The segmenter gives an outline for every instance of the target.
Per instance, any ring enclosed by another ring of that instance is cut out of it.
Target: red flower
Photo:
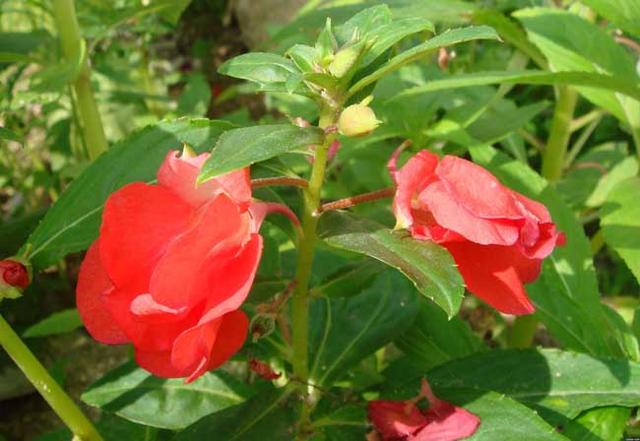
[[[383,441],[453,441],[465,438],[472,435],[480,424],[480,419],[475,415],[462,408],[436,398],[427,382],[423,380],[420,394],[415,399],[404,401],[395,401],[377,400],[369,402],[368,409],[369,418]],[[426,411],[421,411],[415,404],[424,398],[428,400],[429,406]]]
[[[9,259],[0,260],[0,285],[4,284],[12,287],[21,288],[26,288],[30,282],[27,268],[22,263]]]
[[[550,255],[555,246],[564,244],[564,235],[557,231],[546,207],[504,186],[487,170],[469,161],[453,156],[445,156],[441,160],[434,154],[424,150],[415,155],[398,171],[396,163],[401,149],[397,149],[389,162],[389,169],[397,185],[393,206],[399,228],[408,228],[414,238],[435,241],[449,250],[457,264],[469,291],[502,312],[513,314],[526,314],[534,312],[534,307],[527,296],[523,284],[534,280],[540,273],[542,259]]]
[[[196,178],[208,154],[196,156],[186,153],[179,157],[173,150],[166,157],[158,173],[158,185],[132,183],[113,193],[106,202],[99,237],[89,249],[81,266],[77,289],[78,309],[87,329],[96,340],[109,344],[133,343],[138,364],[154,374],[163,377],[186,377],[189,382],[229,359],[242,345],[247,334],[248,322],[246,315],[239,309],[251,287],[261,255],[263,241],[257,230],[266,213],[275,209],[288,212],[285,208],[252,202],[248,169],[232,172],[196,186]]]

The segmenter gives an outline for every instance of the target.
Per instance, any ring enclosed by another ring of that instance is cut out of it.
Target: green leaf
[[[240,405],[206,416],[177,435],[174,441],[200,441],[210,439],[229,441],[248,441],[285,440],[292,439],[297,413],[292,403],[288,399],[291,389],[279,389],[269,388]]]
[[[303,128],[287,124],[253,126],[230,130],[221,136],[213,151],[211,156],[204,165],[198,179],[200,183],[216,176],[260,162],[277,156],[286,153],[304,149],[310,146],[322,143],[324,136],[323,131],[315,127]]]
[[[156,377],[140,368],[133,362],[129,362],[111,372],[87,389],[82,396],[82,400],[86,403],[117,415],[130,421],[154,427],[179,430],[191,425],[204,416],[244,402],[251,393],[250,388],[223,371],[208,372],[192,383],[185,384],[183,379],[164,379]]]
[[[147,438],[154,433],[153,429],[137,424],[132,423],[128,421],[112,415],[103,415],[99,421],[95,425],[104,441],[143,440],[148,441],[159,440]],[[65,428],[36,437],[33,441],[66,441],[73,440],[74,436],[69,429]]]
[[[23,337],[27,338],[36,337],[40,337],[67,333],[79,328],[82,327],[82,322],[78,313],[77,309],[73,308],[59,312],[53,314],[39,322],[31,326],[23,333]]]
[[[386,271],[377,278],[372,286],[356,297],[331,299],[317,298],[312,301],[310,314],[311,320],[309,337],[312,363],[309,376],[315,379],[314,383],[320,386],[329,385],[340,376],[344,375],[346,370],[391,341],[411,324],[417,312],[418,299],[409,283],[396,272]]]
[[[366,409],[362,406],[352,405],[347,405],[334,411],[324,415],[316,419],[314,415],[312,424],[313,428],[322,433],[327,441],[360,441],[364,439],[366,434],[370,429],[370,423],[368,422]]]
[[[359,262],[348,265],[331,274],[323,280],[316,286],[311,289],[311,295],[320,295],[331,298],[340,297],[348,297],[356,295],[372,284],[375,278],[385,267],[377,261],[372,259],[366,259]]]
[[[602,209],[601,220],[602,231],[606,243],[620,255],[638,280],[640,280],[640,206],[637,199],[640,194],[640,178],[635,177],[621,182],[610,192]]]
[[[420,312],[410,328],[395,340],[395,344],[403,351],[412,362],[426,370],[456,358],[460,358],[487,349],[477,336],[472,332],[468,324],[458,317],[448,318],[446,314],[431,301],[420,302]]]
[[[401,97],[421,94],[435,91],[494,84],[572,85],[603,89],[621,93],[640,100],[640,87],[623,78],[591,72],[560,72],[552,73],[544,71],[530,70],[523,71],[493,71],[464,74],[458,74],[440,79],[435,79],[423,85],[407,89],[397,95],[394,99]]]
[[[22,141],[20,137],[12,131],[3,127],[0,126],[0,140],[2,139],[22,143]]]
[[[110,194],[125,185],[135,181],[152,182],[160,165],[170,149],[181,149],[182,142],[186,142],[199,151],[205,151],[210,149],[222,132],[232,127],[230,123],[203,119],[181,119],[174,121],[165,121],[141,130],[115,145],[102,155],[77,178],[71,184],[51,208],[36,229],[29,237],[22,251],[29,250],[31,262],[39,269],[52,264],[69,253],[86,249],[97,236],[104,202]]]
[[[155,6],[159,8],[159,15],[161,16],[171,24],[176,25],[178,22],[182,14],[187,8],[191,2],[191,0],[155,0],[152,6]]]
[[[589,244],[582,227],[571,210],[565,203],[562,198],[544,179],[522,162],[511,159],[489,146],[471,146],[469,150],[474,161],[488,169],[509,187],[543,203],[548,209],[559,230],[566,234],[567,242],[565,246],[557,247],[551,256],[544,260],[542,272],[538,279],[527,286],[527,291],[530,295],[536,308],[536,314],[554,336],[565,347],[597,355],[617,356],[622,355],[618,344],[612,336],[601,306],[598,287]]]
[[[513,350],[509,349],[483,352],[461,359],[453,360],[430,371],[426,376],[438,395],[440,390],[461,389],[472,390],[479,394],[489,391],[498,392],[540,411],[544,418],[553,422],[576,417],[585,410],[601,406],[614,406],[635,407],[640,401],[640,364],[618,359],[598,358],[584,354],[561,351],[554,349],[539,349]]]
[[[181,116],[202,116],[206,115],[211,99],[211,88],[206,78],[200,72],[189,76],[184,89],[178,100],[178,111]]]
[[[276,91],[286,91],[286,84],[291,82],[300,77],[301,73],[292,61],[279,55],[269,53],[253,52],[235,57],[223,64],[218,70],[219,73],[233,77],[254,82],[260,85],[261,90]]]
[[[414,240],[404,232],[390,230],[379,224],[353,215],[334,211],[325,213],[320,219],[319,234],[329,245],[367,255],[383,262],[399,270],[411,280],[422,294],[436,303],[451,317],[456,314],[460,307],[464,292],[462,279],[450,254],[443,248],[431,242]]]
[[[552,71],[581,71],[608,74],[626,81],[631,85],[638,86],[638,78],[633,57],[605,31],[595,24],[571,12],[560,9],[540,8],[529,8],[515,12],[514,16],[523,24],[531,40],[545,54]],[[631,102],[627,99],[606,91],[587,88],[578,88],[579,92],[595,104],[603,107],[625,122],[634,113],[640,118],[640,101]],[[628,121],[635,127],[639,127],[640,121],[633,120]]]
[[[635,0],[583,0],[581,1],[594,10],[600,15],[610,21],[616,26],[627,32],[640,36],[640,3]]]
[[[591,207],[599,207],[605,203],[610,192],[614,188],[621,182],[637,175],[639,170],[638,161],[635,157],[627,157],[619,163],[614,166],[610,171],[600,178],[595,189],[589,196],[585,203],[586,206]]]
[[[632,409],[616,407],[603,407],[586,411],[577,418],[564,427],[563,434],[569,439],[575,441],[588,441],[619,440],[623,439],[624,431]]]
[[[514,400],[501,394],[490,392],[479,395],[475,390],[454,389],[456,390],[443,390],[439,392],[439,397],[466,409],[479,417],[481,422],[477,430],[471,437],[465,438],[465,441],[511,441],[520,439],[530,441],[563,441],[568,439],[555,431],[557,430],[546,422],[534,411]]]
[[[377,70],[361,79],[349,89],[348,96],[352,96],[359,91],[383,77],[405,65],[416,61],[441,48],[469,41],[481,39],[497,39],[499,38],[493,29],[487,26],[472,26],[468,27],[449,30],[432,38],[429,40],[399,54],[384,64]]]

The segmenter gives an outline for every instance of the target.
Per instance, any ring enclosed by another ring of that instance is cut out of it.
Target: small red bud
[[[12,260],[7,259],[3,260],[0,260],[0,277],[4,283],[10,286],[20,288],[26,288],[30,282],[29,274],[26,266],[19,262]]]
[[[277,373],[266,363],[257,359],[250,359],[249,362],[249,369],[254,372],[261,377],[266,380],[271,381],[278,379],[281,375],[281,373]]]

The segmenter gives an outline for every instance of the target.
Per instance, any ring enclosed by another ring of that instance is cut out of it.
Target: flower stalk
[[[0,316],[0,344],[42,396],[61,419],[74,434],[74,439],[82,441],[102,441],[102,438],[91,422],[74,402],[55,381],[2,316]]]

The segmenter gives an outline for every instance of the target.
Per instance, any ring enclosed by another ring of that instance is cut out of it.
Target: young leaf
[[[333,299],[317,298],[311,303],[310,346],[312,350],[310,375],[317,385],[329,385],[349,368],[391,341],[412,323],[418,308],[418,299],[409,283],[394,271],[386,271],[377,278],[373,285],[361,294],[354,297]]]
[[[286,91],[286,84],[301,76],[301,73],[292,61],[279,55],[270,53],[252,52],[235,57],[223,64],[219,69],[219,73],[233,77],[254,82],[260,85],[261,90],[276,91]]]
[[[282,154],[298,150],[302,150],[310,146],[322,143],[324,136],[323,131],[315,127],[303,128],[287,124],[255,126],[231,130],[221,136],[213,151],[211,156],[204,165],[198,179],[200,183],[219,175],[248,166],[252,164],[272,158]]]
[[[638,280],[640,280],[640,206],[637,201],[640,194],[640,178],[634,177],[621,182],[610,192],[602,209],[601,223],[603,236],[607,244],[620,255]]]
[[[297,414],[296,409],[288,399],[291,389],[275,389],[270,387],[255,396],[244,403],[207,416],[185,429],[176,436],[175,441],[199,441],[209,439],[218,439],[228,441],[265,441],[266,439],[281,440],[293,439]]]
[[[137,366],[132,361],[112,371],[85,391],[82,396],[83,402],[115,414],[130,421],[154,427],[178,430],[185,428],[205,416],[245,401],[252,393],[249,387],[235,379],[223,371],[209,372],[190,384],[185,384],[183,379],[163,379],[152,375]]]
[[[367,86],[377,81],[384,76],[394,71],[407,64],[411,63],[432,53],[442,47],[446,47],[464,42],[481,39],[500,39],[493,29],[487,26],[472,26],[470,27],[449,30],[436,36],[427,41],[399,54],[384,64],[377,70],[361,79],[349,89],[348,96],[352,96]]]
[[[71,184],[48,212],[36,229],[30,236],[22,250],[30,250],[29,257],[36,268],[42,268],[52,264],[69,253],[86,249],[97,236],[104,202],[112,192],[129,183],[136,181],[150,182],[155,180],[156,173],[168,151],[172,149],[180,149],[183,141],[189,144],[198,151],[205,151],[210,149],[222,132],[232,127],[231,123],[201,119],[180,119],[175,121],[162,122],[139,131],[112,147],[92,164]]]
[[[549,330],[565,347],[597,355],[622,356],[618,343],[613,339],[601,306],[598,287],[588,241],[572,210],[566,205],[559,194],[539,175],[520,161],[513,160],[489,146],[471,146],[469,150],[475,162],[487,168],[507,186],[545,204],[558,228],[566,234],[567,242],[565,246],[557,247],[552,255],[545,259],[540,277],[534,282],[526,286],[536,308],[536,314]]]
[[[367,255],[383,262],[399,270],[411,280],[422,294],[435,302],[451,317],[456,314],[460,306],[464,291],[462,278],[456,268],[453,259],[445,249],[434,243],[415,240],[403,233],[390,230],[374,222],[345,213],[335,212],[327,212],[321,217],[319,229],[320,235],[329,245]]]
[[[55,313],[28,328],[23,334],[24,338],[39,337],[67,333],[79,328],[82,327],[82,322],[78,313],[77,309],[73,308]]]

